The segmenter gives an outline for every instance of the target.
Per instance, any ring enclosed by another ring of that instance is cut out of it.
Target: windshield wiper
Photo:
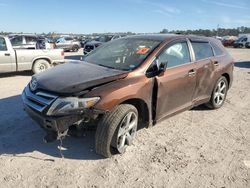
[[[115,69],[117,68],[114,67],[101,64],[97,64],[97,65],[108,68]]]
[[[115,67],[110,66],[101,64],[97,64],[97,65],[108,68],[118,70],[129,71],[126,69],[122,69]]]

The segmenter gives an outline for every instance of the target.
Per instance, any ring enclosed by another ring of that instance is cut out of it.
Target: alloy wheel
[[[221,80],[218,84],[215,91],[214,96],[214,102],[217,106],[221,105],[224,101],[225,100],[226,92],[227,88],[226,83],[224,80]]]
[[[136,133],[138,121],[138,117],[137,117],[136,113],[132,112],[129,112],[123,119],[120,124],[119,127],[117,139],[117,149],[119,152],[120,153],[124,153],[127,147],[127,146],[131,145]]]

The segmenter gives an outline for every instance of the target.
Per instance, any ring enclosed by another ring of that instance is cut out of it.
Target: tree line
[[[171,33],[186,34],[190,34],[206,36],[210,37],[215,36],[221,36],[219,37],[226,36],[238,36],[239,34],[243,34],[250,33],[250,27],[249,27],[241,26],[243,27],[233,28],[225,28],[211,29],[213,30],[208,29],[204,29],[188,30],[172,30],[170,31],[166,29],[164,29],[159,33]]]
[[[242,27],[234,28],[227,28],[209,29],[205,29],[187,30],[172,30],[164,29],[159,33],[171,33],[186,34],[190,34],[206,36],[210,37],[215,36],[221,36],[219,37],[228,36],[238,36],[239,34],[250,33],[250,27],[240,26]],[[61,34],[59,33],[54,32],[51,32],[47,33],[40,33],[43,35],[53,37]],[[123,33],[121,34],[132,35],[137,33],[131,32],[118,32],[119,34]],[[12,34],[12,32],[6,32],[2,31],[1,30],[0,35],[5,35]],[[99,35],[102,33],[94,33],[91,35]],[[84,34],[77,34],[78,36],[82,35],[86,35]],[[71,35],[74,35],[72,32]],[[21,33],[18,34],[22,34],[22,31]],[[34,34],[36,34],[35,32]]]

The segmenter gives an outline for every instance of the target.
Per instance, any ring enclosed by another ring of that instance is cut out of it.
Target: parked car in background
[[[65,50],[63,51],[70,51],[77,52],[80,48],[81,46],[80,41],[76,40],[72,37],[62,37],[58,39],[57,38],[56,44],[55,42],[56,48],[63,49]]]
[[[106,43],[84,57],[84,62],[71,62],[61,65],[37,75],[33,76],[31,81],[25,88],[22,94],[23,103],[26,111],[48,134],[45,138],[47,142],[67,136],[68,130],[78,130],[82,127],[97,125],[95,140],[95,148],[97,153],[109,158],[116,153],[124,153],[127,147],[132,144],[137,130],[143,127],[149,127],[166,118],[204,103],[212,109],[217,109],[222,106],[226,98],[228,90],[232,84],[233,78],[233,59],[218,40],[211,38],[181,35],[172,35],[157,34],[153,35],[140,35],[123,38]]]
[[[234,36],[224,36],[224,38],[223,36],[221,41],[223,45],[223,46],[228,47],[234,46],[233,45],[234,43],[238,38]]]
[[[14,49],[36,49],[36,44],[38,40],[38,39],[42,39],[45,37],[41,37],[34,35],[23,34],[21,35],[14,35],[14,36],[12,35],[10,39],[12,45]]]
[[[84,55],[88,54],[89,53],[93,50],[101,45],[106,42],[113,40],[118,39],[125,36],[126,35],[103,35],[99,37],[94,40],[90,41],[86,43],[85,42],[84,49]]]
[[[84,45],[91,41],[93,41],[93,38],[89,37],[85,37],[81,39],[80,44],[81,42],[81,47],[83,48],[86,46]]]
[[[30,49],[31,50],[23,49],[13,49],[12,45],[10,41],[7,37],[0,36],[0,73],[9,72],[21,71],[26,70],[32,70],[34,74],[44,71],[49,68],[56,64],[58,64],[64,62],[64,51],[59,49],[48,50],[44,50]]]
[[[250,35],[246,35],[244,36],[243,36],[236,40],[233,45],[235,49],[236,48],[241,48],[245,47],[247,42],[250,42]]]
[[[93,40],[88,42],[84,45],[84,50],[83,51],[84,55],[88,54],[89,53],[93,50],[100,46],[100,45],[104,43],[102,42],[100,42],[98,41]]]
[[[101,36],[94,40],[104,43],[112,40],[118,39],[124,36],[122,35],[103,35]]]
[[[223,46],[228,47],[233,46],[233,45],[235,41],[236,40],[228,39],[223,39],[222,42]]]

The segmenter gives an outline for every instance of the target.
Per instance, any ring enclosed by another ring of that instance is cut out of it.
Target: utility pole
[[[217,36],[219,36],[219,23],[217,26]]]

